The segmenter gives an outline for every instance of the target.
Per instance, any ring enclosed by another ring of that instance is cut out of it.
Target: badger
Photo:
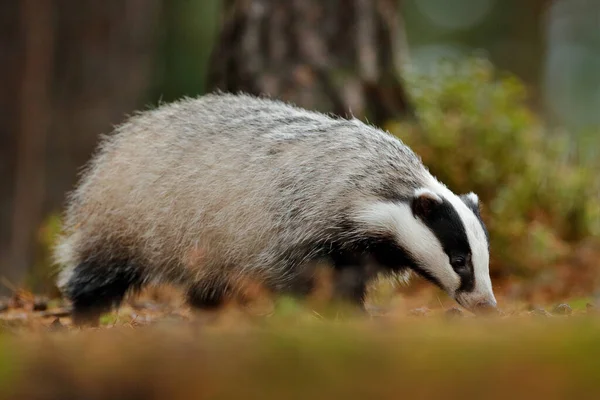
[[[393,135],[354,118],[336,117],[303,109],[286,102],[244,94],[211,93],[197,98],[186,98],[132,115],[110,134],[102,137],[97,151],[83,169],[77,187],[68,195],[63,229],[54,253],[59,267],[58,286],[72,304],[74,319],[80,323],[96,319],[103,313],[119,306],[126,295],[151,284],[170,283],[183,289],[191,306],[209,310],[239,294],[238,283],[250,278],[276,294],[306,294],[314,284],[314,263],[325,259],[333,272],[333,297],[363,308],[367,285],[377,275],[412,271],[443,289],[462,306],[471,310],[493,309],[496,305],[489,273],[489,235],[480,214],[478,196],[473,193],[458,195],[439,182],[411,149]]]

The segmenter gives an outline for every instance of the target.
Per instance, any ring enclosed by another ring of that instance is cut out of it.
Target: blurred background
[[[359,117],[391,131],[416,150],[433,172],[456,192],[477,191],[484,204],[483,214],[492,236],[492,274],[497,288],[512,299],[541,299],[593,295],[598,284],[600,247],[600,181],[598,175],[600,144],[600,2],[596,0],[249,0],[122,0],[118,1],[12,0],[0,2],[0,255],[0,294],[24,286],[37,292],[53,292],[49,247],[60,228],[60,214],[67,192],[73,188],[79,170],[90,157],[101,134],[107,134],[131,112],[178,99],[217,90],[266,94],[312,109]]]

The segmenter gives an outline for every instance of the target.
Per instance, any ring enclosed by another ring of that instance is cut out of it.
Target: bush
[[[27,288],[36,292],[48,294],[55,296],[59,293],[55,285],[56,274],[57,272],[56,267],[53,263],[52,251],[56,241],[60,233],[62,221],[59,214],[50,214],[37,231],[37,247],[35,257],[35,262],[28,274],[25,284]]]
[[[574,140],[569,136],[550,131],[527,107],[527,93],[523,84],[513,76],[500,76],[486,60],[475,59],[458,64],[442,64],[432,76],[410,72],[405,76],[419,116],[419,125],[403,122],[393,122],[387,128],[417,152],[434,175],[456,192],[476,191],[482,202],[482,213],[490,231],[492,254],[491,270],[497,275],[508,273],[527,275],[558,262],[571,255],[575,247],[585,239],[600,234],[600,207],[598,178],[593,166],[577,160],[577,152],[572,151]]]

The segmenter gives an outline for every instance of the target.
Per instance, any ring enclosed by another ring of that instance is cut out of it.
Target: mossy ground
[[[421,313],[411,312],[410,307],[421,302],[427,303],[430,295],[420,294],[414,298],[394,299],[384,311],[367,316],[354,315],[341,308],[317,310],[290,299],[280,299],[263,313],[260,306],[251,312],[231,306],[211,315],[193,313],[173,296],[169,302],[159,303],[143,298],[128,303],[120,311],[104,316],[100,328],[72,328],[68,317],[59,317],[62,305],[57,302],[47,311],[34,311],[26,304],[0,314],[0,399],[209,399],[231,398],[257,399],[452,398],[522,398],[536,396],[547,398],[599,398],[600,388],[597,378],[600,355],[600,316],[582,299],[571,303],[576,306],[570,315],[544,314],[530,311],[523,305],[504,303],[503,315],[483,317],[448,312],[449,302],[442,298],[439,305]]]

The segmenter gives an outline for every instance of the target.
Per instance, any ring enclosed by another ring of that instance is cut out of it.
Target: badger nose
[[[485,300],[487,301],[483,301],[477,302],[473,308],[473,312],[477,314],[489,314],[498,312],[497,307],[497,302],[494,300]]]

